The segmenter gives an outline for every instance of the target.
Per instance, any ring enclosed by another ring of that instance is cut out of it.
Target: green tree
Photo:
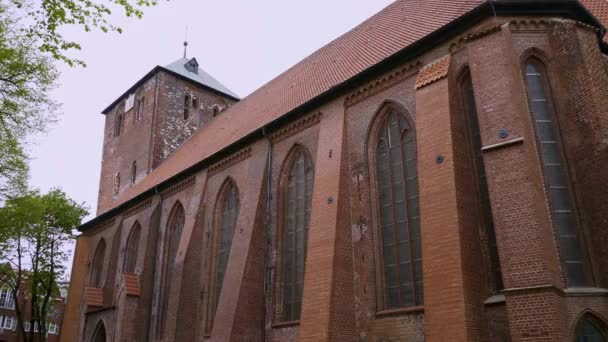
[[[21,146],[17,140],[10,138],[11,137],[0,140],[0,200],[23,193],[27,188],[27,183],[28,169],[27,158]]]
[[[54,300],[58,293],[58,281],[63,278],[66,269],[65,264],[68,257],[66,246],[73,238],[73,229],[79,225],[88,212],[84,205],[75,202],[59,189],[55,189],[45,194],[35,191],[31,191],[19,196],[8,199],[0,210],[0,259],[4,262],[0,266],[1,286],[8,286],[12,291],[19,328],[19,333],[24,341],[34,341],[34,325],[39,327],[40,339],[46,340],[47,316],[53,308]],[[31,300],[31,313],[25,312],[24,303],[19,301],[19,292]],[[25,331],[24,323],[27,319],[30,323],[30,331]]]
[[[56,120],[59,107],[48,95],[57,83],[58,73],[55,65],[58,60],[73,66],[85,66],[84,61],[71,56],[70,52],[82,49],[79,43],[65,38],[61,32],[64,27],[79,27],[86,31],[99,30],[105,32],[122,32],[121,28],[111,22],[112,10],[121,10],[126,17],[142,18],[144,7],[156,5],[156,0],[0,0],[0,202],[24,190],[28,176],[28,160],[24,148],[28,136],[33,133],[43,132]]]
[[[31,133],[43,131],[55,118],[57,106],[48,96],[49,92],[53,88],[58,75],[52,62],[51,58],[47,57],[37,49],[33,48],[36,44],[35,38],[27,35],[2,0],[0,0],[0,201],[15,195],[26,189],[28,174],[28,159],[23,147],[24,140]]]

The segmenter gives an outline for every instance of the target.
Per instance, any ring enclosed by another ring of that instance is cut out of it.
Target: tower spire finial
[[[188,44],[187,37],[188,31],[188,27],[186,24],[186,35],[185,40],[183,44],[184,46],[184,50],[183,57],[186,58],[187,58],[187,48]]]

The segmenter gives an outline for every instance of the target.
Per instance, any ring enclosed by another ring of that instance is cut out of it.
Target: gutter
[[[532,15],[550,15],[559,16],[583,22],[599,28],[598,32],[600,48],[608,53],[608,44],[603,43],[599,31],[605,30],[601,23],[576,0],[512,0],[498,1],[485,2],[468,12],[376,64],[297,107],[237,140],[225,148],[196,163],[190,167],[158,184],[152,188],[103,213],[78,227],[79,231],[83,232],[153,194],[163,190],[171,184],[187,177],[237,151],[254,141],[264,138],[265,133],[273,130],[303,113],[309,112],[332,99],[357,88],[360,84],[401,64],[406,60],[411,60],[434,48],[444,42],[449,40],[475,25],[482,19],[495,16]]]

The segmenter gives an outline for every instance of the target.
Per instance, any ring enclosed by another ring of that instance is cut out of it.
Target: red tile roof
[[[86,287],[85,289],[86,303],[87,306],[96,307],[102,307],[103,305],[103,293],[101,288],[93,287]]]
[[[451,22],[485,2],[484,0],[398,0],[347,33],[320,49],[234,105],[215,119],[200,129],[181,147],[156,169],[135,186],[123,193],[118,200],[113,203],[114,207],[120,205],[190,167],[224,149],[240,139],[258,130],[274,120],[299,107],[400,51]],[[607,0],[583,0],[587,3],[593,3],[593,8],[604,8],[604,3],[600,6],[595,2]]]
[[[449,68],[450,62],[450,56],[448,55],[437,60],[433,62],[422,68],[418,74],[416,79],[415,88],[418,89],[423,87],[447,76]]]
[[[134,296],[139,297],[140,295],[140,287],[139,278],[137,274],[127,273],[123,273],[124,280],[124,284],[126,291],[126,295],[129,296]]]
[[[604,26],[608,26],[608,0],[579,0],[599,21],[603,23]],[[604,41],[608,43],[608,33],[604,37]]]

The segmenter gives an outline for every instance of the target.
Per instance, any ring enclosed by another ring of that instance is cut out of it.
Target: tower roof
[[[170,64],[163,67],[162,68],[178,74],[190,80],[208,87],[238,99],[238,95],[230,90],[209,74],[203,70],[199,68],[198,63],[195,58],[188,59],[183,57]]]
[[[224,95],[237,101],[240,100],[240,97],[202,69],[200,69],[198,63],[195,58],[188,59],[183,57],[165,66],[157,66],[154,68],[138,81],[102,111],[102,114],[106,114],[110,111],[124,98],[131,94],[142,84],[154,75],[159,71],[164,71],[181,78],[191,81],[215,92]]]

